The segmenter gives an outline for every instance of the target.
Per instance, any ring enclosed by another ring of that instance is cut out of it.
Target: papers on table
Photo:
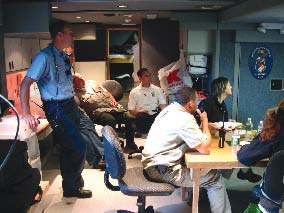
[[[248,141],[240,141],[240,146],[243,146],[249,144],[251,143]]]
[[[232,130],[238,127],[242,126],[242,123],[236,122],[224,122],[224,129],[228,131],[231,130]],[[211,126],[215,128],[216,129],[221,129],[222,125],[223,127],[223,123],[221,120],[220,122],[210,123],[208,124]]]

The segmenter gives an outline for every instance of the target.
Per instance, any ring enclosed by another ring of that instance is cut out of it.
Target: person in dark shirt
[[[243,164],[247,166],[252,166],[261,160],[266,158],[270,158],[274,153],[284,149],[284,98],[283,96],[275,108],[268,109],[264,117],[263,128],[261,132],[248,144],[243,146],[237,153],[238,160]]]
[[[224,77],[220,77],[213,80],[211,86],[211,95],[205,99],[200,102],[198,108],[206,111],[208,116],[208,121],[214,123],[212,122],[217,122],[222,121],[227,122],[228,120],[228,113],[227,108],[225,102],[225,100],[227,97],[232,95],[232,87],[228,79]],[[250,169],[242,168],[244,169],[240,169],[237,175],[239,179],[246,179],[251,182],[257,182],[261,180],[261,176],[257,174],[253,173],[252,169],[248,168]]]
[[[263,128],[261,132],[248,144],[241,147],[237,154],[238,160],[243,164],[247,166],[253,166],[258,162],[263,159],[269,158],[273,156],[273,154],[279,151],[284,150],[284,98],[283,96],[275,108],[268,109],[264,117]],[[249,210],[253,205],[258,203],[260,200],[259,196],[260,186],[258,185],[253,188],[253,192],[250,198],[250,204],[245,212],[250,212]],[[267,188],[266,185],[267,183],[263,181],[261,185],[263,188]],[[278,203],[275,200],[274,204]]]
[[[218,78],[213,80],[213,81],[211,85],[211,95],[205,99],[200,102],[198,108],[201,109],[205,110],[207,113],[209,122],[216,122],[223,121],[223,119],[226,123],[228,120],[228,113],[226,105],[224,101],[226,97],[232,95],[232,87],[228,79],[224,77],[220,77]]]

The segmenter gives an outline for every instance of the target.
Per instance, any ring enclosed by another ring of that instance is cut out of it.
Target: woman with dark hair
[[[213,80],[211,86],[211,95],[205,99],[201,101],[198,107],[200,109],[204,109],[207,113],[209,122],[218,122],[223,120],[223,118],[225,122],[228,121],[228,113],[226,105],[224,101],[226,97],[232,95],[232,87],[228,79],[224,77],[220,77],[218,78]]]
[[[225,102],[226,97],[232,95],[232,87],[228,79],[224,77],[220,77],[213,80],[211,86],[211,95],[204,100],[201,101],[198,107],[200,109],[204,109],[207,113],[209,123],[210,122],[217,122],[222,121],[227,122],[228,120],[228,113],[227,108]],[[243,180],[245,179],[249,181],[254,183],[259,181],[261,180],[261,176],[257,174],[253,173],[252,169],[242,168],[244,169],[240,169],[237,175],[238,178]],[[230,176],[232,172],[227,172],[223,171],[223,175],[227,177],[228,176]]]

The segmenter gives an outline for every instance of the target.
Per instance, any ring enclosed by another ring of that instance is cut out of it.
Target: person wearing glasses
[[[42,50],[35,56],[29,69],[21,84],[20,95],[22,111],[22,117],[31,128],[35,128],[38,124],[38,120],[31,114],[29,105],[30,91],[30,87],[32,83],[36,82],[38,86],[43,104],[43,109],[48,120],[56,135],[56,139],[60,146],[60,167],[62,178],[63,197],[67,197],[88,198],[92,197],[92,191],[83,189],[84,183],[81,175],[84,166],[86,149],[86,145],[80,131],[79,123],[81,114],[77,105],[74,99],[73,78],[71,74],[71,69],[70,62],[67,55],[63,49],[72,45],[74,36],[71,25],[64,21],[60,20],[55,20],[50,23],[49,28],[50,34],[53,42],[46,48]]]

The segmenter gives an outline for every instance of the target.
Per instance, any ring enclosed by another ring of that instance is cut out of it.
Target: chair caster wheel
[[[148,206],[145,210],[146,213],[154,213],[154,209],[153,206]]]

